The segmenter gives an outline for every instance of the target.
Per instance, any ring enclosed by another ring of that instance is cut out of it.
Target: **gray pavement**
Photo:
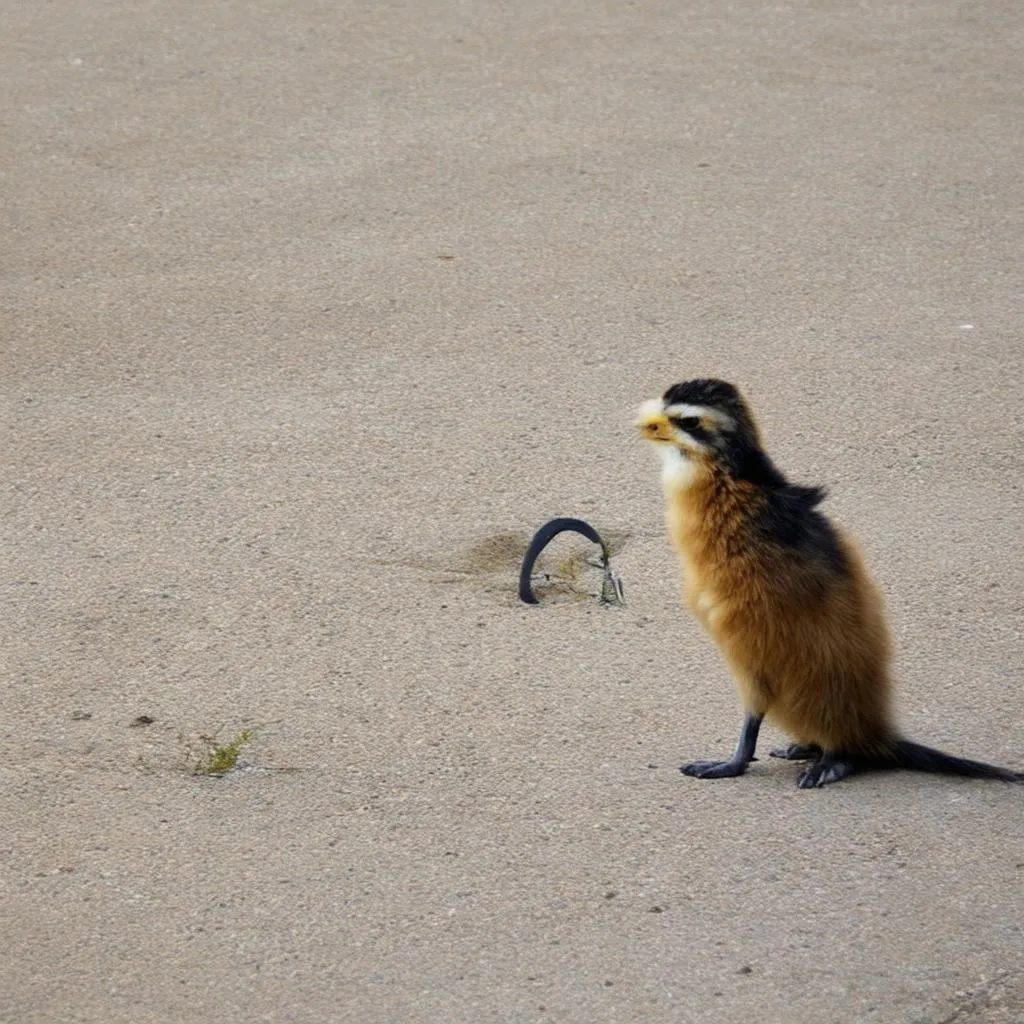
[[[676,568],[665,538],[656,462],[631,433],[634,406],[679,378],[713,373],[747,389],[779,465],[798,480],[830,485],[829,512],[856,534],[888,597],[896,642],[900,719],[913,739],[1024,769],[1020,400],[1024,17],[1017,3],[463,2],[6,3],[3,12],[3,315],[0,360],[4,423],[0,821],[0,1018],[4,1024],[237,1021],[605,1024],[1020,1024],[1024,1019],[1024,792],[1007,786],[907,774],[865,776],[816,793],[795,790],[795,766],[760,760],[744,779],[700,783],[677,773],[680,761],[730,749],[740,720],[735,691],[712,645],[679,609]],[[516,603],[515,564],[531,530],[552,515],[582,515],[618,537],[629,607]],[[255,728],[238,770],[217,780],[189,773],[209,735],[222,741]]]

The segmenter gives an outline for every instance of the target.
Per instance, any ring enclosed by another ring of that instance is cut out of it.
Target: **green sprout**
[[[250,743],[255,737],[255,729],[244,729],[236,734],[231,741],[223,744],[216,744],[216,737],[201,737],[209,744],[209,749],[206,753],[193,768],[194,774],[210,776],[222,776],[235,768],[242,749]]]

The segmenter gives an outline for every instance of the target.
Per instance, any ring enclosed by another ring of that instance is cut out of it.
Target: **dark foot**
[[[831,755],[825,754],[820,760],[808,766],[800,776],[797,784],[800,789],[818,788],[841,780],[856,771],[856,763],[851,759],[838,755]]]
[[[802,744],[794,743],[786,747],[770,750],[770,756],[790,760],[818,760],[822,755],[823,751],[821,747],[815,744]]]
[[[682,766],[679,770],[684,774],[703,779],[735,777],[744,774],[748,763],[755,759],[754,754],[759,731],[764,715],[747,710],[736,749],[728,761],[695,761]]]
[[[726,778],[739,776],[745,773],[746,767],[746,762],[704,760],[692,762],[682,766],[680,770],[683,774],[703,779]]]

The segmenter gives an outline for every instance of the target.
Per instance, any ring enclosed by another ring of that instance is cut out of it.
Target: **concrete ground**
[[[815,793],[795,789],[796,766],[761,759],[743,779],[701,783],[676,771],[682,760],[731,750],[740,719],[733,686],[712,644],[679,609],[676,567],[665,538],[656,459],[632,435],[633,408],[677,379],[712,373],[745,386],[778,463],[797,480],[830,485],[829,511],[856,535],[887,594],[896,641],[900,720],[914,739],[1024,769],[1020,398],[1024,14],[1012,0],[972,3],[472,0],[2,3],[3,148],[3,686],[0,692],[0,1018],[4,1024],[237,1021],[605,1024],[1020,1024],[1024,1019],[1024,791],[998,784],[907,774],[864,776]],[[514,575],[529,533],[552,515],[581,515],[618,538],[629,607],[516,602]],[[254,729],[236,770],[218,779],[191,773],[206,750]]]

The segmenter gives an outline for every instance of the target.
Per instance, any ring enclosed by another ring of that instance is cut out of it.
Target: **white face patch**
[[[708,421],[713,424],[719,429],[730,430],[735,427],[735,422],[732,417],[723,411],[712,407],[682,403],[678,403],[664,408],[664,414],[669,417],[680,418],[695,417],[702,420]]]
[[[709,446],[699,441],[668,419],[668,415],[707,417],[711,411],[703,407],[679,404],[666,408],[663,399],[656,398],[644,402],[638,411],[637,425],[646,439],[655,444],[663,462],[661,477],[664,489],[669,493],[689,486],[699,473],[700,467],[690,456],[709,452]]]

